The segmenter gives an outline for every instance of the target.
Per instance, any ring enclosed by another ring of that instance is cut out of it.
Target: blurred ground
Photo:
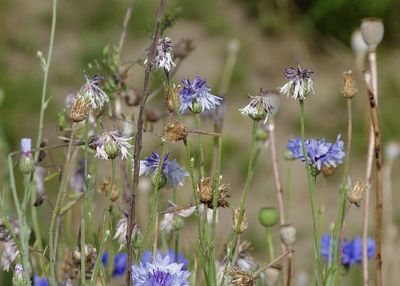
[[[363,175],[368,136],[368,118],[367,99],[354,56],[349,46],[350,32],[340,34],[337,38],[295,18],[280,18],[281,24],[264,29],[260,18],[255,18],[241,1],[209,1],[188,1],[183,7],[183,18],[166,34],[176,41],[184,37],[193,39],[196,49],[182,65],[175,78],[177,82],[184,77],[204,76],[214,89],[218,90],[226,54],[226,46],[232,38],[240,41],[240,50],[231,85],[225,99],[227,107],[224,131],[223,177],[232,187],[232,206],[237,206],[243,188],[250,137],[250,120],[241,117],[237,109],[247,104],[247,93],[256,94],[259,88],[275,89],[284,83],[283,69],[299,62],[303,66],[314,70],[315,94],[306,100],[306,137],[325,137],[332,142],[340,132],[346,140],[346,103],[339,93],[342,72],[351,69],[355,71],[358,80],[360,93],[354,100],[354,141],[350,172],[353,181]],[[0,136],[4,152],[18,148],[19,137],[36,137],[42,77],[39,63],[35,56],[38,49],[46,52],[50,27],[51,1],[9,1],[0,2],[0,17],[3,21],[0,27],[0,89],[4,92],[0,96]],[[117,42],[124,13],[129,1],[102,1],[98,3],[77,1],[60,1],[54,57],[51,67],[49,89],[52,100],[46,114],[45,138],[55,144],[58,130],[55,120],[67,92],[79,88],[88,63],[99,57],[105,44]],[[398,108],[399,104],[400,80],[396,71],[400,61],[394,27],[390,26],[385,37],[391,41],[384,42],[378,53],[380,119],[384,143],[400,139]],[[312,267],[311,215],[304,166],[298,162],[288,163],[280,156],[281,175],[285,191],[287,169],[292,166],[291,222],[298,228],[298,239],[296,247],[296,272],[306,271],[309,275]],[[255,257],[260,261],[267,261],[264,232],[257,219],[259,207],[275,205],[275,192],[270,161],[270,149],[265,147],[260,154],[247,207],[250,227],[244,238],[252,241]],[[156,1],[137,1],[129,27],[123,58],[127,60],[136,59],[147,45]],[[285,149],[287,140],[299,135],[298,108],[297,103],[282,96],[276,123],[278,153],[282,155]],[[327,179],[320,177],[318,184],[319,203],[325,207],[324,231],[329,232],[329,225],[335,218],[338,208],[338,188],[341,179],[341,169],[335,176]],[[362,209],[350,208],[345,235],[352,238],[360,234]],[[220,210],[220,223],[218,229],[220,250],[230,229],[232,209]],[[136,66],[129,75],[133,85],[141,90],[143,74],[142,68]],[[188,226],[185,230],[184,248],[189,251],[195,240],[195,228]],[[346,277],[343,285],[358,283],[362,268],[355,266]],[[147,155],[157,144],[151,135],[147,135],[142,155]],[[188,185],[179,190],[179,202],[190,202],[191,192]],[[399,165],[398,161],[394,166],[393,192],[400,187],[400,178],[395,175]],[[297,5],[291,4],[293,15],[301,19],[302,0]],[[204,141],[208,151],[206,155],[211,159],[211,141]],[[183,154],[178,156],[179,145],[175,144],[172,148],[183,164]],[[394,216],[398,228],[400,221],[400,213],[396,210]],[[400,198],[395,191],[391,201],[394,205]],[[150,104],[157,108],[162,100],[156,101]],[[212,130],[212,124],[206,124],[204,129]],[[156,126],[157,133],[161,133],[161,126]],[[48,210],[39,210],[44,217]],[[169,7],[173,11],[174,1]]]

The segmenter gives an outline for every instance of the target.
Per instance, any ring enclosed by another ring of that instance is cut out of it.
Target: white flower
[[[117,224],[116,228],[116,232],[113,238],[117,240],[119,244],[119,250],[121,250],[126,244],[126,239],[128,226],[127,213],[125,213],[125,215],[122,219],[121,218]],[[136,223],[133,228],[132,237],[135,237],[136,235],[140,235],[140,230],[138,225]]]
[[[174,224],[176,220],[178,217],[185,218],[191,215],[192,215],[195,210],[195,206],[193,206],[188,208],[177,211],[172,211],[165,214],[163,218],[160,222],[160,230],[166,233],[167,235],[171,233],[174,229]],[[175,208],[176,206],[177,205],[170,201],[169,203],[170,207],[171,208]]]
[[[158,68],[163,68],[167,71],[169,72],[172,68],[176,66],[172,59],[172,49],[171,40],[169,37],[165,37],[159,39],[157,47],[156,54],[153,64]],[[147,58],[144,62],[144,64],[147,64],[148,60]]]
[[[127,156],[131,154],[127,150],[133,147],[129,142],[133,137],[127,137],[123,136],[121,131],[113,131],[109,132],[105,132],[99,136],[93,136],[90,138],[89,147],[96,150],[96,157],[104,159],[113,159],[117,157],[121,153],[123,159],[127,158]]]
[[[264,91],[260,88],[260,95],[258,96],[250,96],[250,102],[243,108],[239,109],[239,112],[244,116],[250,117],[252,119],[256,121],[258,121],[264,119],[264,123],[266,123],[270,114],[272,113],[273,108],[270,102],[269,96],[268,98],[267,96],[268,92]]]
[[[311,77],[313,71],[309,69],[302,69],[298,64],[297,69],[293,68],[287,68],[285,71],[285,76],[288,81],[285,85],[280,88],[280,92],[287,95],[288,97],[290,96],[294,99],[304,100],[310,91],[313,91],[313,81]]]
[[[3,252],[1,257],[1,261],[2,269],[5,271],[9,271],[11,265],[15,260],[19,254],[19,251],[14,241],[12,240],[10,240],[4,243]]]
[[[108,96],[99,86],[99,85],[103,78],[100,76],[96,75],[89,79],[89,78],[85,76],[86,78],[86,82],[81,88],[78,96],[90,101],[91,105],[92,108],[95,109],[99,108],[100,109],[109,101],[109,97]]]

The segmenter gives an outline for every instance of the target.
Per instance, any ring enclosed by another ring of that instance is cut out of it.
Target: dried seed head
[[[114,183],[112,187],[110,199],[114,202],[119,198],[119,192],[117,187],[115,183]],[[102,186],[100,190],[102,193],[107,194],[107,193],[109,189],[109,180],[103,180]]]
[[[254,284],[254,278],[252,274],[246,271],[243,271],[235,267],[234,267],[232,268],[231,268],[228,274],[230,278],[230,281],[233,286],[253,286]]]
[[[240,216],[240,212],[239,208],[237,208],[234,210],[233,221],[233,227],[234,231],[236,231],[241,234],[242,233],[243,233],[247,230],[248,226],[247,216],[246,215],[245,210],[243,210],[243,213],[242,220],[239,228],[238,225]]]
[[[337,169],[337,167],[331,166],[323,165],[321,170],[324,176],[327,177],[334,175]]]
[[[343,73],[342,92],[343,96],[347,98],[351,98],[355,96],[357,93],[358,92],[356,82],[353,77],[352,72],[353,71],[347,71]]]
[[[136,90],[131,88],[122,91],[121,96],[125,101],[125,103],[129,106],[138,106],[140,103],[141,98],[140,93]]]
[[[364,18],[366,19],[362,19],[361,25],[360,29],[361,29],[362,36],[369,49],[374,49],[379,45],[383,38],[384,34],[384,26],[382,20],[378,18]]]
[[[226,200],[231,197],[228,193],[230,190],[230,185],[228,184],[221,184],[218,189],[219,194],[218,195],[218,203],[217,207],[223,207],[221,208],[229,207],[229,202]],[[212,206],[207,206],[210,208],[212,208]]]
[[[273,267],[269,267],[271,268],[267,268],[264,272],[266,285],[271,286],[273,286],[277,284],[279,277],[280,272],[279,268]]]
[[[68,115],[71,120],[75,122],[80,122],[86,119],[88,115],[91,108],[91,104],[90,100],[78,96],[77,98],[76,96],[69,110],[68,111]]]
[[[359,178],[356,183],[353,187],[351,191],[347,193],[347,197],[350,202],[350,203],[354,203],[355,205],[359,206],[364,194],[368,189],[370,187],[369,184],[363,181]]]
[[[280,236],[282,243],[286,246],[290,248],[293,247],[296,240],[296,229],[290,224],[286,225],[283,225],[280,230]]]
[[[187,128],[181,123],[178,121],[173,121],[175,122],[170,122],[166,124],[165,130],[165,134],[162,139],[163,139],[163,141],[175,142],[186,139],[188,132]]]
[[[81,250],[78,246],[73,252],[65,253],[63,261],[62,271],[67,278],[73,280],[78,279],[81,268]],[[97,258],[97,253],[95,248],[89,244],[85,244],[85,270],[87,277],[91,276],[93,269],[95,263]]]
[[[181,87],[180,85],[172,84],[172,86],[167,84],[164,84],[164,89],[165,103],[167,107],[168,110],[172,113],[173,113],[179,110],[180,104],[180,99],[179,95]]]
[[[192,39],[184,38],[176,44],[173,49],[175,58],[179,58],[183,59],[187,57],[195,48],[194,44],[193,46],[193,41]]]
[[[202,203],[207,205],[211,203],[212,206],[213,192],[212,188],[211,179],[208,177],[200,180],[197,184],[197,191],[199,195],[200,200]]]

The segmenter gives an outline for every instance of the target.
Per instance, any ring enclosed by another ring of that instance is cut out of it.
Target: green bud
[[[198,114],[202,112],[203,108],[202,104],[200,104],[202,103],[196,100],[194,100],[191,105],[190,109],[193,113]]]
[[[12,280],[12,285],[15,286],[23,286],[28,285],[28,282],[23,274],[24,274],[24,272],[23,268],[21,264],[17,264],[15,268]]]
[[[20,170],[23,174],[28,174],[34,171],[34,161],[32,157],[32,156],[21,155],[19,162],[19,166]]]
[[[262,225],[266,227],[271,227],[277,224],[279,216],[277,209],[273,207],[263,207],[265,208],[261,208],[259,212],[259,220]]]
[[[265,119],[267,113],[264,108],[262,104],[258,104],[255,108],[257,109],[257,112],[249,114],[249,117],[255,121],[259,121]]]
[[[184,224],[184,220],[180,217],[178,216],[174,216],[173,222],[172,223],[172,227],[174,231],[178,231],[183,228]]]
[[[289,150],[285,150],[284,153],[284,159],[288,161],[292,161],[296,159],[291,156],[292,154]]]
[[[104,149],[106,153],[107,154],[109,159],[114,159],[119,155],[120,149],[119,145],[114,140],[110,140],[106,143],[105,144]]]
[[[262,128],[257,128],[256,133],[256,141],[263,142],[265,142],[267,139],[268,138],[268,134],[266,130]]]

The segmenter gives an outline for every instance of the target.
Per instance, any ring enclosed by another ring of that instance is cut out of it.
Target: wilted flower
[[[96,150],[96,157],[99,157],[103,159],[114,159],[121,153],[123,159],[127,158],[129,154],[128,149],[133,147],[129,142],[133,137],[126,137],[122,135],[122,131],[111,131],[109,132],[105,132],[97,137],[97,135],[93,136],[89,139],[89,147]]]
[[[353,241],[348,242],[346,238],[344,239],[342,247],[341,264],[344,266],[351,266],[355,263],[362,263],[362,240],[360,236],[357,236]],[[333,257],[333,253],[334,243],[338,243],[332,241],[331,236],[327,234],[322,235],[321,242],[321,255],[325,257],[328,261],[332,261]],[[374,258],[375,254],[376,248],[374,239],[368,236],[367,245],[367,253],[368,259]]]
[[[228,274],[230,278],[230,283],[234,286],[253,286],[254,284],[254,278],[252,274],[246,271],[243,271],[235,267],[233,267],[229,272]]]
[[[163,68],[167,71],[169,72],[173,66],[175,68],[175,64],[172,59],[172,54],[173,52],[171,44],[171,40],[169,37],[159,38],[157,47],[156,54],[153,64],[158,68]],[[148,60],[147,58],[143,64],[147,64]]]
[[[323,165],[336,167],[337,165],[342,163],[342,160],[345,155],[343,148],[344,144],[342,140],[340,135],[338,135],[335,143],[331,143],[323,139],[309,139],[304,141],[307,157],[307,161],[317,172],[321,171]],[[304,162],[305,160],[303,153],[301,137],[295,139],[289,140],[287,146],[290,153],[290,157],[298,159]]]
[[[169,255],[163,255],[158,252],[153,260],[150,255],[144,256],[142,260],[139,265],[132,266],[132,280],[134,285],[141,286],[182,286],[189,285],[189,280],[190,272],[184,269],[184,265],[185,264],[173,261]]]
[[[175,122],[170,122],[166,124],[165,130],[165,134],[162,138],[163,141],[174,142],[175,142],[186,139],[186,138],[188,134],[188,130],[186,126],[180,122],[178,121],[173,121]]]
[[[87,76],[85,76],[86,80],[86,83],[82,86],[78,95],[75,99],[74,102],[79,99],[85,100],[90,102],[92,108],[95,109],[102,109],[103,106],[109,101],[109,97],[108,96],[99,86],[101,82],[104,78],[98,75],[94,75],[90,80]],[[74,104],[72,104],[71,108],[72,108]]]
[[[213,207],[213,192],[211,178],[207,177],[200,180],[197,184],[197,191],[199,195],[200,202],[207,206],[208,208],[212,209]],[[230,196],[230,195],[226,193],[229,191],[229,184],[221,184],[218,188],[217,207],[229,207],[229,202],[226,200],[231,197]]]
[[[183,185],[184,178],[190,174],[179,165],[175,159],[173,161],[169,161],[169,153],[166,153],[164,157],[161,173],[166,178],[166,183],[173,187],[179,185]],[[160,163],[160,155],[156,152],[152,152],[152,155],[147,157],[143,160],[140,161],[140,168],[139,175],[150,175],[155,176],[157,172],[158,167]]]
[[[309,69],[302,69],[298,63],[297,69],[293,68],[289,68],[285,69],[285,76],[288,81],[285,85],[280,88],[281,93],[291,97],[296,100],[304,100],[310,91],[313,91],[313,81],[311,76],[313,73],[313,71]]]
[[[260,89],[260,95],[258,96],[250,96],[250,101],[248,105],[247,105],[243,108],[239,109],[240,113],[244,116],[247,116],[256,121],[260,121],[260,120],[264,119],[264,123],[266,123],[271,113],[273,108],[270,102],[270,100],[268,96],[267,98],[268,93],[267,92]]]
[[[216,108],[221,103],[222,99],[221,97],[215,96],[210,93],[211,89],[207,86],[206,81],[199,76],[197,76],[192,83],[187,79],[182,80],[184,86],[181,90],[179,95],[180,97],[180,105],[179,109],[182,114],[189,108],[193,113],[200,113],[206,110],[212,110]]]
[[[180,108],[180,99],[179,95],[181,86],[174,83],[171,85],[165,83],[163,86],[164,90],[165,103],[167,107],[167,108],[172,114]]]
[[[74,99],[71,106],[68,110],[68,115],[71,120],[75,122],[80,122],[86,119],[89,114],[92,104],[90,100],[89,99],[77,96]]]
[[[119,250],[121,250],[126,244],[126,238],[127,234],[128,222],[127,217],[128,219],[128,213],[124,211],[124,217],[119,220],[116,227],[116,232],[113,239],[117,239],[117,240],[119,244]],[[141,235],[140,230],[138,224],[135,223],[132,234],[133,239],[134,238],[139,238]]]
[[[74,280],[78,278],[81,270],[81,248],[77,247],[74,251],[67,253],[64,258],[63,271],[66,275],[68,279]],[[86,244],[84,248],[85,256],[85,272],[88,278],[92,273],[94,265],[97,259],[97,252],[95,248],[90,244]]]
[[[34,171],[34,162],[31,150],[31,138],[22,138],[21,141],[21,155],[19,163],[19,165],[21,172],[25,174],[30,173]]]

